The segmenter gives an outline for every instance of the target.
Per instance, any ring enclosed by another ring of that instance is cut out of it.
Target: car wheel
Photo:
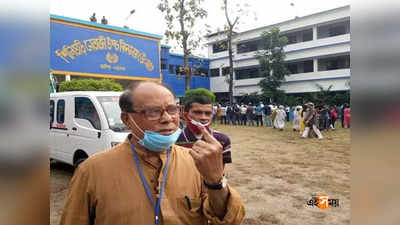
[[[78,168],[78,167],[81,163],[87,159],[86,156],[85,158],[81,158],[77,159],[75,163],[74,164],[75,169]]]

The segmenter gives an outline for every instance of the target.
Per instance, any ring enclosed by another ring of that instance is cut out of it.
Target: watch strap
[[[222,180],[217,184],[209,184],[204,181],[206,180],[203,180],[204,185],[209,189],[212,190],[221,190],[223,188],[223,184]]]

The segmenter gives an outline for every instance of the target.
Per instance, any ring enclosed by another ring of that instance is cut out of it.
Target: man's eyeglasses
[[[143,114],[147,120],[159,120],[166,111],[170,116],[175,117],[178,115],[179,111],[179,107],[175,105],[169,105],[166,107],[157,107],[140,110],[133,110],[134,113],[143,113]]]

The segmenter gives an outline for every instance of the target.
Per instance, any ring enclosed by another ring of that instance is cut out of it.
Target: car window
[[[55,105],[54,100],[50,100],[50,124],[52,124],[54,120],[54,109]]]
[[[62,124],[64,123],[65,115],[65,100],[62,99],[57,101],[57,123]]]
[[[99,116],[97,111],[94,105],[90,99],[86,97],[76,97],[75,100],[75,118],[85,119],[89,121],[95,129],[100,130],[101,130],[101,124]]]

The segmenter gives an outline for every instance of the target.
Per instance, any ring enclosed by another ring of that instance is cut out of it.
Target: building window
[[[244,53],[248,52],[257,51],[259,48],[260,44],[260,40],[252,40],[254,41],[249,41],[241,43],[240,42],[237,46],[237,53]]]
[[[335,36],[342,35],[350,33],[350,22],[349,20],[347,21],[339,22],[331,24],[321,26],[317,28],[317,35],[318,39],[326,38]]]
[[[235,69],[236,80],[245,79],[256,78],[261,77],[261,74],[259,70],[259,67],[252,67],[248,68],[241,68]]]
[[[226,67],[222,68],[222,76],[225,76],[230,74],[230,67]]]
[[[220,41],[222,42],[215,43],[212,45],[213,49],[213,53],[215,53],[222,52],[227,50],[227,41]]]
[[[334,70],[341,69],[345,69],[350,68],[350,55],[345,55],[341,56],[337,56],[333,57],[325,58],[318,59],[318,70],[321,71]]]
[[[175,70],[174,65],[169,65],[169,74],[175,74]]]
[[[298,67],[297,63],[290,63],[288,64],[287,65],[287,69],[289,70],[290,74],[297,74],[298,72]]]
[[[313,67],[313,60],[305,60],[307,61],[303,61],[295,62],[287,64],[287,67],[290,73],[291,74],[306,73],[313,72],[314,68]]]
[[[308,61],[304,61],[303,64],[303,72],[305,73],[314,72],[313,60],[306,60]]]
[[[295,35],[287,35],[288,43],[288,44],[292,44],[297,43],[297,36]]]
[[[57,123],[62,124],[64,123],[65,115],[65,100],[58,100],[57,103]]]
[[[313,39],[313,31],[314,30],[311,29],[303,31],[302,38],[304,39],[301,41],[305,42],[308,41],[312,41]]]
[[[88,120],[92,125],[94,129],[101,130],[101,124],[99,116],[97,111],[95,107],[90,99],[86,97],[76,97],[75,100],[75,118],[84,119]]]
[[[161,59],[161,70],[166,70],[167,68],[167,60],[165,59]]]
[[[329,35],[330,37],[335,36],[341,35],[345,34],[345,29],[344,25],[339,26],[331,27],[329,29]]]
[[[215,69],[210,69],[210,76],[213,77],[218,77],[219,75],[219,68]]]
[[[288,44],[293,44],[302,42],[311,41],[313,38],[313,30],[311,29],[305,29],[307,30],[303,30],[294,32],[287,33],[283,35],[286,36],[288,40]]]
[[[209,71],[208,69],[200,68],[199,70],[200,76],[206,77],[210,76],[208,75]]]
[[[183,71],[184,67],[182,66],[176,65],[176,72],[175,70],[177,76],[178,75],[184,75],[184,69]]]
[[[190,68],[191,70],[191,74],[195,76],[199,76],[200,74],[199,68],[192,67]]]

